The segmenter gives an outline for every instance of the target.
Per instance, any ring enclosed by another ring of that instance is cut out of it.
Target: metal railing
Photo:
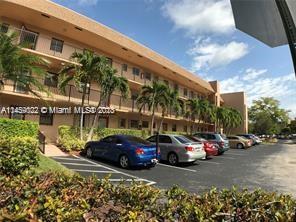
[[[44,134],[40,131],[38,131],[38,135],[39,147],[40,150],[44,155],[45,151],[45,142],[46,138]]]

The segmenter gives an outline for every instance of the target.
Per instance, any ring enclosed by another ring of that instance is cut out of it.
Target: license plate
[[[151,159],[151,162],[154,163],[158,163],[158,160],[156,159]]]

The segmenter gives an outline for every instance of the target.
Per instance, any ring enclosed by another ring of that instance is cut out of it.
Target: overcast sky
[[[56,2],[70,8],[126,35],[169,58],[178,64],[208,80],[220,80],[222,92],[243,91],[247,93],[249,106],[254,99],[258,99],[262,96],[271,96],[281,101],[281,106],[292,111],[291,116],[296,117],[296,82],[289,49],[286,45],[276,48],[270,48],[257,40],[235,29],[232,12],[229,0],[53,0]]]

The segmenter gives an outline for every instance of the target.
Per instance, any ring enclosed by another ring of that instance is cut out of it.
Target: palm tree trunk
[[[151,118],[150,134],[151,135],[153,135],[153,128],[155,116],[155,111],[153,107]]]
[[[164,114],[163,112],[162,116],[160,124],[159,124],[157,132],[159,133],[160,131],[160,129],[162,126],[164,118]]]
[[[90,141],[92,138],[94,131],[95,125],[98,119],[99,115],[98,111],[97,113],[99,107],[101,106],[102,98],[101,94],[100,97],[96,110],[96,112],[94,118],[92,122],[91,128],[88,135],[87,141]]]
[[[82,108],[80,118],[80,139],[83,140],[83,128],[84,112],[84,108],[85,100],[86,90],[87,84],[84,84],[82,98],[82,100],[81,104]]]

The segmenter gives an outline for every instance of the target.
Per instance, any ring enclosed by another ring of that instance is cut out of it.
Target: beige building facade
[[[139,129],[148,129],[150,122],[150,113],[147,109],[140,115],[135,100],[143,85],[150,84],[154,81],[162,81],[178,91],[181,99],[199,98],[206,99],[217,106],[226,105],[237,107],[245,106],[245,97],[232,97],[235,101],[228,101],[229,97],[225,94],[221,97],[220,89],[218,81],[208,82],[193,74],[163,56],[133,40],[109,28],[73,11],[47,0],[1,0],[0,5],[0,31],[5,33],[14,32],[18,34],[18,42],[29,42],[23,50],[26,53],[32,53],[40,56],[49,61],[50,65],[46,67],[49,76],[38,79],[51,94],[41,93],[42,99],[35,96],[13,82],[5,81],[4,87],[0,92],[0,106],[5,107],[69,107],[73,109],[81,104],[82,93],[80,88],[71,83],[66,88],[66,93],[61,93],[57,86],[58,74],[63,65],[75,62],[69,58],[73,52],[81,52],[85,49],[91,50],[98,54],[106,56],[119,75],[127,78],[131,91],[128,99],[123,99],[117,91],[105,105],[115,109],[115,115],[101,115],[97,124],[101,127]],[[55,141],[57,137],[57,130],[59,125],[79,125],[79,115],[72,112],[67,114],[31,114],[19,115],[4,113],[0,115],[9,118],[14,118],[38,121],[40,125],[40,129],[45,135],[48,141]],[[177,116],[171,111],[165,118],[162,131],[175,131],[190,132],[190,123],[188,119]],[[85,102],[87,106],[97,106],[101,89],[94,83],[89,83]],[[215,123],[201,123],[195,131],[215,131]],[[240,128],[241,132],[247,132],[247,112],[241,111],[245,118],[244,126]],[[85,115],[84,123],[86,127],[90,125],[93,115]],[[159,124],[161,114],[158,109],[155,127]]]

